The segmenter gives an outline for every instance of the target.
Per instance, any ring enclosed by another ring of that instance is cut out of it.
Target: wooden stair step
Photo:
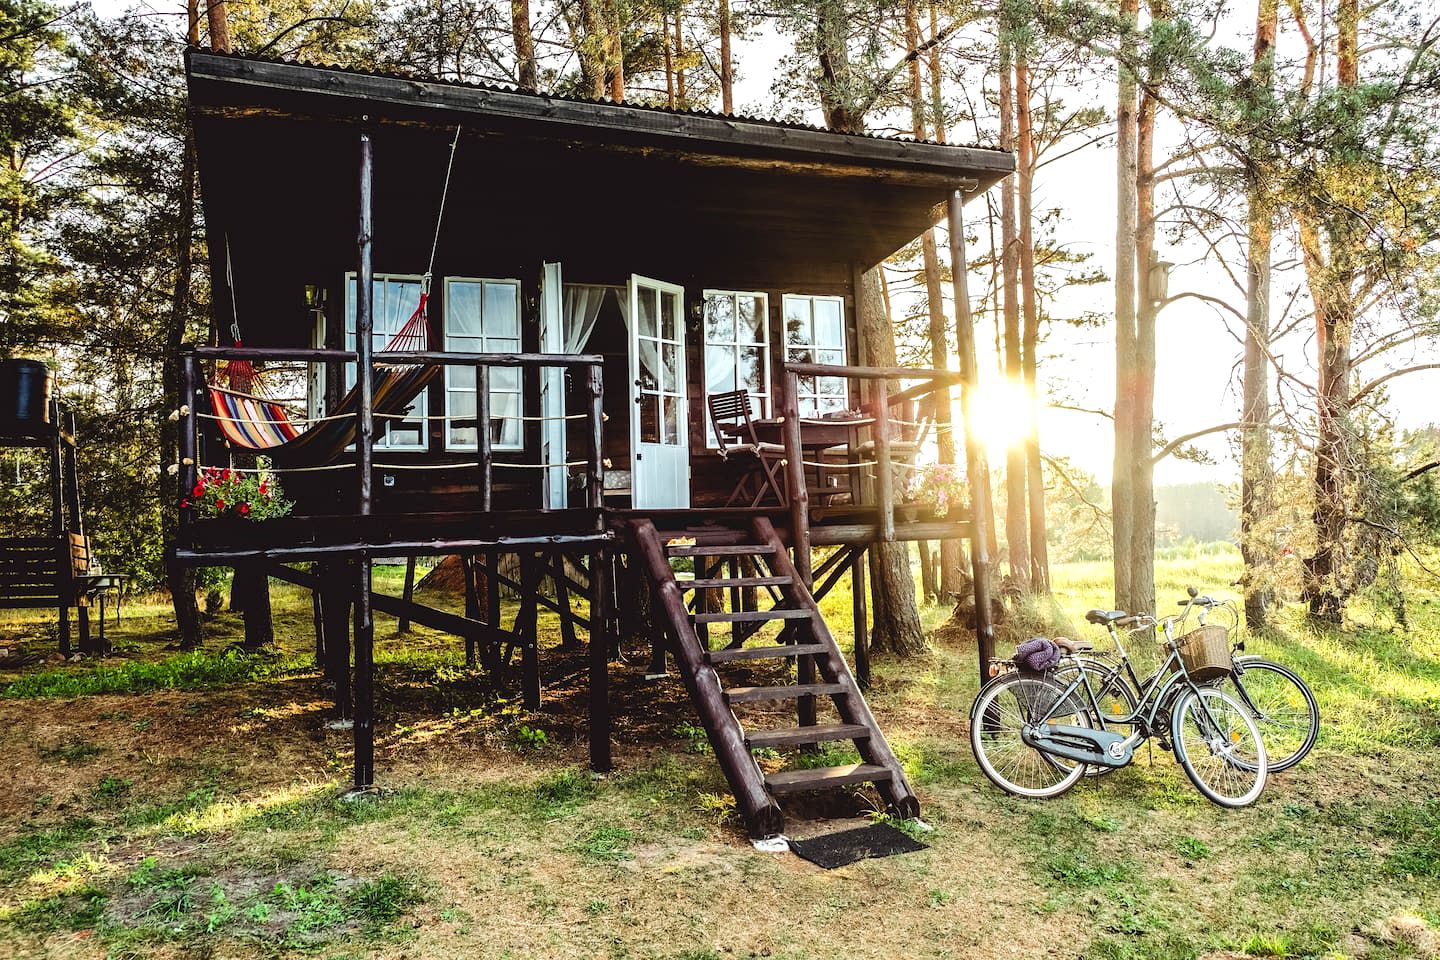
[[[807,609],[768,609],[752,611],[706,612],[694,614],[692,619],[696,623],[756,622],[809,619],[814,615]]]
[[[788,770],[765,775],[765,783],[773,794],[827,789],[865,782],[884,782],[893,779],[891,771],[886,767],[873,764],[857,763],[843,766]]]
[[[730,703],[793,700],[806,696],[838,696],[848,693],[845,685],[837,683],[815,683],[808,684],[736,687],[727,690],[723,693]]]
[[[834,723],[747,732],[746,741],[750,747],[784,747],[833,741],[867,739],[874,735],[868,726],[860,724]]]
[[[669,553],[673,557],[716,556],[742,556],[773,555],[776,549],[770,544],[705,545],[678,545],[666,546]]]
[[[825,644],[816,643],[812,644],[789,644],[776,646],[754,647],[744,647],[709,651],[705,658],[712,664],[755,659],[772,659],[824,653],[828,649]]]
[[[790,577],[780,576],[765,576],[760,577],[710,578],[677,581],[682,590],[761,587],[768,586],[788,586],[794,582]]]

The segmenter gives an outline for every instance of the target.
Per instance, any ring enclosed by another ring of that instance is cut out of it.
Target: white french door
[[[690,504],[690,462],[683,305],[685,292],[680,286],[632,275],[628,289],[631,389],[632,505],[638,508],[688,508]]]

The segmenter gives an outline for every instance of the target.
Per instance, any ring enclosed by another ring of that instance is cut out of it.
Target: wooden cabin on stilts
[[[620,633],[644,631],[656,642],[655,671],[675,664],[754,837],[782,831],[780,795],[868,782],[901,817],[919,813],[914,794],[866,703],[865,552],[879,541],[965,539],[972,545],[981,669],[992,654],[984,508],[919,518],[896,508],[898,480],[924,439],[925,411],[976,382],[964,253],[963,203],[1014,170],[1013,156],[1001,151],[832,133],[794,124],[600,102],[192,51],[188,75],[217,312],[231,342],[183,353],[181,496],[205,467],[238,464],[282,476],[294,514],[256,522],[217,522],[183,508],[178,558],[188,564],[252,564],[314,591],[323,655],[342,717],[353,717],[356,789],[374,784],[374,612],[390,614],[463,637],[468,659],[499,673],[517,656],[525,704],[541,703],[539,608],[563,609],[562,628],[588,632],[591,764],[611,768],[610,660]],[[962,370],[872,367],[858,364],[856,277],[948,215]],[[375,558],[462,555],[466,559],[466,616],[372,590]],[[862,763],[764,773],[754,749],[853,741]],[[837,646],[817,603],[847,576],[854,586],[855,671]],[[792,704],[794,725],[762,730],[742,719],[754,702]],[[986,504],[983,452],[966,438],[970,503]],[[744,670],[792,662],[763,684],[736,682]],[[502,584],[520,597],[509,626],[499,616]]]

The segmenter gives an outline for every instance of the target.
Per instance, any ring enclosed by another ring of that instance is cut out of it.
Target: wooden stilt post
[[[358,254],[356,316],[358,419],[356,446],[358,466],[358,511],[361,516],[371,513],[374,426],[373,419],[373,267],[372,256],[373,226],[372,190],[373,182],[373,145],[368,132],[361,132],[360,139]],[[373,614],[371,608],[372,562],[369,555],[361,553],[357,565],[354,628],[354,789],[369,789],[374,783],[374,707]]]
[[[470,619],[480,620],[480,613],[478,573],[478,558],[473,554],[465,554],[460,556],[464,584],[465,616]],[[467,667],[474,667],[477,661],[476,641],[474,635],[466,635],[465,640],[465,658]]]
[[[792,371],[786,371],[784,394],[781,399],[786,466],[786,479],[789,508],[794,566],[806,590],[813,586],[813,576],[809,521],[809,499],[804,473],[803,452],[798,401],[800,377]],[[802,696],[797,700],[797,715],[799,726],[811,726],[816,724],[816,702],[814,696]],[[814,657],[806,655],[797,658],[798,684],[813,684],[817,677]],[[810,636],[798,636],[801,643],[810,642]],[[809,629],[797,625],[797,633]]]
[[[405,580],[403,590],[403,599],[407,605],[413,601],[416,567],[416,557],[412,555],[407,557]],[[402,614],[398,621],[397,630],[398,634],[408,634],[410,630],[410,619],[408,614]]]
[[[563,553],[553,553],[551,557],[551,579],[555,590],[557,611],[559,616],[563,650],[572,651],[578,649],[573,613],[571,608],[568,579],[565,572],[565,557]]]
[[[855,676],[862,691],[868,691],[870,687],[870,665],[866,587],[866,565],[865,550],[862,544],[853,551],[850,563],[852,598]]]
[[[521,554],[521,610],[517,617],[516,631],[521,640],[522,678],[522,701],[526,709],[538,710],[541,702],[541,690],[538,645],[538,603],[536,597],[540,581],[540,561],[533,552],[527,551]]]
[[[975,350],[975,337],[968,288],[963,215],[963,193],[955,189],[948,200],[948,226],[959,358],[961,367],[963,423],[965,427],[966,468],[971,504],[971,554],[974,591],[979,676],[982,683],[988,678],[989,661],[994,657],[994,629],[991,616],[989,570],[988,531],[990,500],[988,469],[984,450],[971,428],[974,393],[978,382],[978,368]]]
[[[591,769],[598,774],[612,770],[610,697],[608,667],[611,644],[609,625],[610,613],[610,593],[609,558],[602,550],[592,554],[589,650],[589,740]]]
[[[326,668],[327,676],[334,685],[334,720],[349,721],[353,717],[350,676],[351,628],[351,608],[354,590],[354,582],[348,561],[327,561],[324,575],[326,584],[323,606],[326,617],[325,629],[327,660]]]

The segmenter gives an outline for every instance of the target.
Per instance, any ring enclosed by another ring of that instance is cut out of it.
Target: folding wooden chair
[[[733,457],[752,459],[755,467],[743,474],[725,505],[732,506],[750,496],[749,507],[759,506],[769,492],[781,507],[787,505],[782,477],[784,448],[781,444],[761,442],[756,434],[751,411],[751,396],[744,389],[711,395],[708,401],[709,413],[722,456],[728,461]],[[752,496],[749,490],[752,479],[756,480],[756,488]]]

